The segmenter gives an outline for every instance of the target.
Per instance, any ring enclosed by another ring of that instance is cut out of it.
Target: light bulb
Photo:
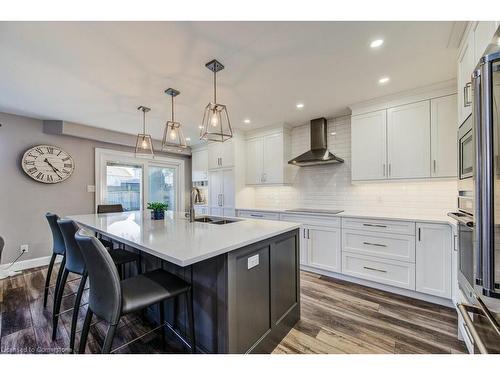
[[[148,148],[148,144],[145,137],[144,136],[141,144],[141,147],[144,149]]]
[[[215,110],[214,110],[212,114],[211,120],[211,124],[213,127],[217,127],[219,124],[217,113]]]
[[[171,140],[175,140],[176,138],[176,133],[175,129],[171,129],[170,136]]]

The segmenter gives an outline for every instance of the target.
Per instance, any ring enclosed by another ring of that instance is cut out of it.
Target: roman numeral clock
[[[24,154],[21,161],[24,172],[36,181],[48,184],[52,184],[61,182],[69,178],[73,173],[75,166],[73,159],[70,155],[59,147],[47,145],[38,145],[27,150]]]

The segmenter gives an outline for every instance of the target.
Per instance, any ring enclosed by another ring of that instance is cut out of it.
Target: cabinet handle
[[[310,231],[311,230],[307,229],[307,239],[310,239]]]
[[[387,247],[387,245],[383,244],[372,243],[368,242],[363,242],[363,244],[368,245],[382,247]]]
[[[385,273],[387,273],[387,271],[385,270],[378,269],[370,267],[364,266],[363,268],[368,270],[380,272]]]
[[[303,238],[306,239],[306,230],[304,227],[303,232]]]
[[[418,228],[418,241],[421,241],[421,228]]]
[[[433,168],[435,174],[436,172],[436,160],[433,160]]]
[[[222,194],[218,194],[218,205],[221,206],[222,206]]]
[[[386,165],[387,164],[383,163],[383,175],[385,178],[386,174]]]
[[[377,224],[373,224],[363,223],[363,226],[373,227],[386,228],[388,227],[385,225]]]
[[[470,99],[470,95],[469,95],[472,83],[470,82],[468,82],[464,87],[464,107],[468,107],[471,106],[472,102]]]
[[[389,163],[388,166],[388,175],[390,178],[391,174],[391,163]]]
[[[262,217],[264,216],[260,214],[250,214],[250,216],[255,217],[263,218]]]

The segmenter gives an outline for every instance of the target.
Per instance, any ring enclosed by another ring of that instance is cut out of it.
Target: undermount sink
[[[236,222],[241,220],[227,219],[220,217],[212,217],[206,216],[204,217],[200,217],[195,219],[194,221],[197,222],[208,223],[222,225]]]

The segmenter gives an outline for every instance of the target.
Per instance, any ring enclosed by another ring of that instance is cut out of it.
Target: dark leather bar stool
[[[75,235],[80,228],[74,221],[66,219],[59,219],[58,224],[65,244],[66,252],[66,257],[65,268],[62,275],[60,287],[54,303],[53,320],[53,326],[52,339],[56,340],[58,320],[60,313],[60,308],[63,296],[63,293],[67,278],[70,272],[81,276],[81,278],[74,304],[70,337],[70,348],[73,352],[77,321],[81,300],[87,279],[87,274],[85,270],[85,262],[80,249],[75,240]],[[137,254],[122,250],[109,252],[116,267],[121,267],[124,262],[137,262],[138,258]]]
[[[59,270],[55,286],[55,291],[54,295],[57,295],[58,288],[63,273],[65,262],[65,244],[59,227],[57,223],[59,216],[50,212],[45,215],[52,233],[53,242],[53,246],[52,253],[47,272],[46,280],[44,290],[44,299],[43,304],[46,308],[48,294],[50,286],[50,281],[53,268],[56,259],[58,255],[63,257]]]
[[[84,230],[80,230],[75,236],[76,241],[80,247],[85,261],[90,283],[89,304],[80,340],[79,353],[84,353],[88,334],[92,318],[94,314],[108,323],[108,329],[101,352],[110,353],[114,336],[121,316],[144,309],[159,302],[160,308],[160,325],[162,332],[162,339],[164,340],[164,328],[166,324],[164,316],[163,301],[185,293],[187,302],[187,311],[189,323],[191,353],[195,348],[195,337],[191,285],[178,277],[164,270],[159,269],[120,281],[117,271],[113,264],[111,257],[102,244],[94,237],[87,234]]]

